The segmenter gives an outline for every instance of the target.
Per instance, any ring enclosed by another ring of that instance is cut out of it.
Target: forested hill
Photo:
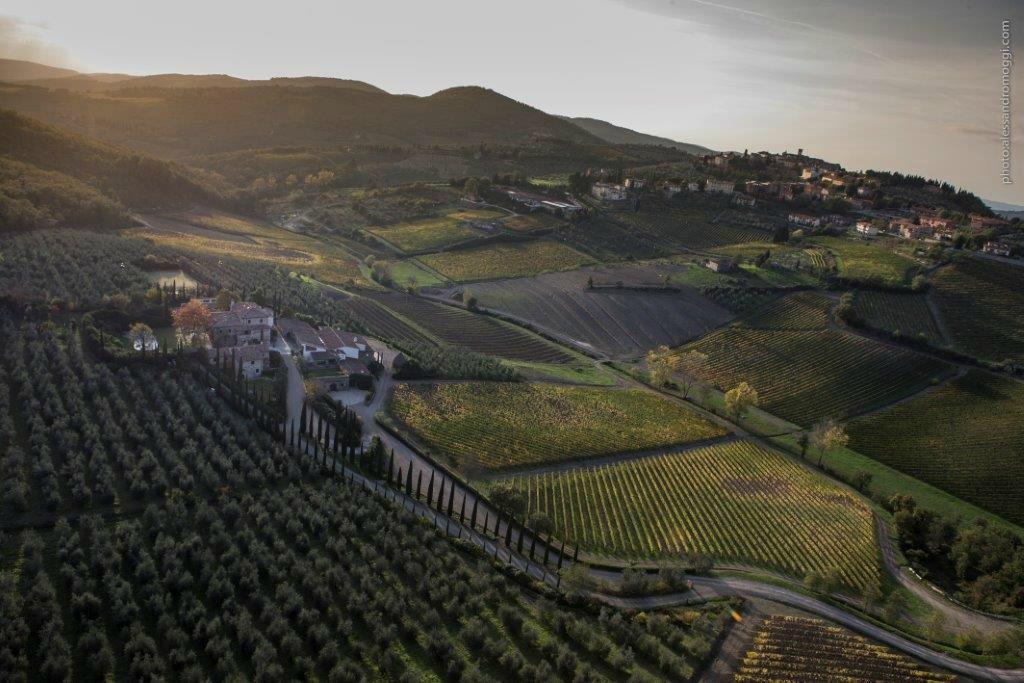
[[[22,229],[58,225],[72,227],[116,227],[127,222],[127,209],[154,209],[192,203],[223,204],[231,200],[231,192],[223,181],[186,167],[152,158],[64,131],[11,111],[0,110],[0,223],[5,229]]]
[[[705,154],[710,153],[714,150],[696,144],[680,142],[667,138],[647,134],[597,119],[582,117],[570,117],[562,116],[560,118],[575,125],[605,141],[612,144],[637,145],[651,145],[669,147],[692,154]]]
[[[97,94],[22,85],[4,87],[0,93],[0,105],[42,120],[164,158],[172,158],[272,146],[336,146],[340,144],[417,144],[460,145],[484,143],[526,143],[539,138],[595,143],[603,141],[575,125],[487,89],[475,87],[450,88],[426,97],[390,94],[367,87],[273,85],[269,86],[200,88],[128,87]]]

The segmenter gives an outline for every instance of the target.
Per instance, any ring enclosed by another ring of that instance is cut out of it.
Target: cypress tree
[[[477,515],[479,499],[478,498],[474,498],[474,502],[471,514],[470,529],[475,530],[476,528]]]
[[[401,491],[403,481],[404,483],[403,468],[399,466],[397,477],[397,482],[396,487]],[[395,482],[388,481],[392,484],[395,484]]]
[[[544,547],[543,563],[546,567],[549,559],[550,543],[545,542]]]
[[[430,505],[432,501],[433,493],[433,489],[435,474],[433,470],[431,470],[431,476],[427,491],[427,504]]]
[[[535,557],[535,551],[537,539],[535,533],[532,537],[529,553],[529,558],[532,562]]]
[[[518,531],[518,537],[517,552],[521,555],[523,551],[524,537],[524,527],[520,523]]]
[[[448,502],[447,507],[447,517],[450,518],[453,516],[453,510],[454,500],[455,486],[453,481],[450,489]]]
[[[394,479],[394,453],[393,448],[390,453],[388,468],[388,472],[387,479],[389,485],[393,483]],[[399,482],[401,482],[401,473],[399,473]]]
[[[412,477],[413,465],[411,461],[407,472],[405,486],[405,492],[407,496],[411,496],[412,492]]]
[[[417,472],[416,496],[417,501],[421,496],[422,470]]]
[[[445,490],[445,480],[442,476],[441,480],[441,484],[438,496],[436,503],[436,508],[438,512],[443,513],[443,505]]]
[[[302,404],[301,411],[299,421],[300,430],[304,431],[306,427],[307,409],[305,401],[304,400]]]
[[[512,544],[511,546],[512,533],[513,521],[511,517],[510,517],[506,524],[506,530],[505,545],[511,550]]]
[[[562,541],[560,550],[559,551],[557,570],[560,571],[562,567],[564,556],[565,543],[566,542]]]
[[[483,531],[485,536],[486,536],[489,524],[489,512],[485,512],[485,518],[483,526]]]
[[[460,524],[464,524],[465,520],[466,504],[466,493],[464,492],[463,494],[461,507],[460,511],[459,520]]]

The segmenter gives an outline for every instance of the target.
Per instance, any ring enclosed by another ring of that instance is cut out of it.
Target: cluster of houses
[[[788,221],[792,224],[805,228],[838,227],[844,227],[848,226],[850,222],[848,218],[840,214],[817,215],[800,212],[792,212],[788,214]]]
[[[364,336],[326,326],[315,328],[305,321],[290,319],[280,319],[277,326],[279,334],[300,353],[304,370],[320,392],[338,391],[350,388],[370,388],[373,376],[370,365],[382,361],[380,350]]]
[[[301,357],[303,368],[314,381],[318,391],[327,392],[355,388],[370,388],[373,376],[371,364],[381,362],[381,345],[360,335],[326,326],[315,328],[307,322],[284,318],[277,319],[271,309],[249,301],[232,301],[227,309],[219,309],[215,299],[197,299],[210,310],[210,325],[207,333],[209,342],[208,352],[211,361],[218,364],[233,363],[237,371],[250,380],[263,376],[269,366],[272,338],[274,329]]]

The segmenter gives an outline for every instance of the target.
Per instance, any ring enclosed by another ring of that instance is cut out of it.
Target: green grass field
[[[912,272],[918,266],[913,260],[900,254],[894,253],[876,243],[852,238],[820,236],[812,238],[812,243],[824,247],[834,255],[841,277],[851,280],[897,285],[908,283]]]
[[[507,229],[519,232],[530,232],[536,230],[553,228],[563,224],[563,221],[547,213],[537,212],[528,214],[519,214],[505,218],[501,223]]]
[[[537,240],[528,242],[503,244],[456,251],[429,254],[419,258],[423,263],[453,280],[461,282],[527,276],[548,272],[567,270],[591,263],[591,258],[561,243],[548,240]]]
[[[455,211],[445,216],[368,228],[369,232],[408,253],[435,249],[466,240],[487,235],[471,226],[472,222],[494,221],[505,215],[495,211],[473,209]]]
[[[404,384],[396,386],[388,407],[389,413],[432,451],[449,459],[465,472],[521,467],[600,455],[661,447],[725,435],[723,430],[684,406],[647,391],[607,389],[550,384],[469,382],[448,384]]]
[[[1007,360],[1019,363],[1024,361],[1024,268],[979,258],[966,258],[958,263],[940,268],[931,279],[934,300],[957,349],[979,358],[996,362]]]
[[[887,411],[869,416],[850,424],[851,447],[867,455],[1001,516],[1018,525],[1024,524],[1024,428],[1024,383],[978,371],[972,371],[965,376]]]
[[[552,518],[557,535],[579,544],[583,550],[606,556],[641,558],[677,557],[681,554],[706,554],[723,561],[754,565],[798,576],[813,570],[824,572],[836,568],[847,585],[858,590],[880,580],[872,512],[860,498],[788,458],[750,442],[740,441],[613,464],[509,479],[528,494],[529,511],[543,511]]]
[[[389,272],[396,286],[403,288],[411,286],[418,287],[439,285],[447,281],[412,259],[389,261],[390,266]]]

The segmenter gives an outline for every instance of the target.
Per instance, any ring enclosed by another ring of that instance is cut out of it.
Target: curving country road
[[[715,597],[733,596],[764,599],[795,607],[827,619],[934,666],[977,680],[1006,681],[1024,681],[1024,669],[1007,670],[973,664],[927,648],[820,600],[789,589],[746,579],[726,577],[689,576],[693,589],[684,592],[632,597],[624,597],[595,592],[591,596],[611,606],[627,609],[648,610],[702,602]],[[341,466],[341,472],[350,480],[390,499],[421,516],[426,517],[447,534],[467,539],[483,548],[486,553],[512,565],[536,579],[552,585],[557,585],[557,575],[549,569],[516,553],[501,542],[457,522],[421,501],[406,496],[401,492]],[[386,372],[381,375],[372,402],[351,406],[363,421],[364,442],[377,435],[387,448],[394,451],[396,464],[427,476],[436,471],[432,464],[376,423],[374,416],[382,407],[391,386],[391,375]],[[948,613],[953,606],[966,623],[977,624],[978,619],[988,620],[989,628],[997,621],[999,628],[1006,628],[1008,624],[955,606],[904,575],[894,557],[883,522],[879,528],[886,567],[902,584],[924,599]],[[281,342],[280,350],[289,374],[287,412],[289,421],[298,419],[304,398],[301,375],[285,343]],[[621,579],[621,572],[590,568],[593,577],[613,584]],[[464,495],[469,508],[475,501],[474,494],[458,485],[454,509],[459,510]],[[482,498],[479,510],[494,513]],[[506,527],[499,529],[498,538],[504,534]],[[513,546],[518,538],[513,531]],[[565,567],[572,563],[566,558]]]
[[[714,597],[732,596],[760,598],[795,607],[827,619],[912,656],[931,665],[977,680],[1006,681],[1024,681],[1024,669],[1007,670],[973,664],[925,647],[822,601],[785,588],[740,578],[691,576],[693,589],[685,592],[637,597],[622,597],[596,593],[592,596],[612,606],[627,609],[648,610],[695,603]],[[597,578],[614,581],[620,577],[617,572],[592,570],[591,574]]]

